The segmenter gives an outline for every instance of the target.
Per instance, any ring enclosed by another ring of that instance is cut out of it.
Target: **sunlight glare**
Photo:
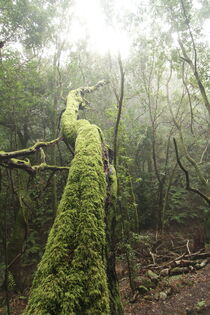
[[[76,0],[74,13],[73,32],[75,41],[81,39],[88,39],[89,45],[89,49],[96,52],[100,54],[104,54],[108,53],[116,55],[120,52],[123,57],[127,57],[129,51],[130,43],[128,34],[124,31],[120,30],[116,25],[114,26],[107,25],[105,17],[100,4],[99,0]]]
[[[205,37],[207,42],[208,42],[209,45],[210,43],[210,18],[208,19],[204,22],[203,29],[203,33]]]

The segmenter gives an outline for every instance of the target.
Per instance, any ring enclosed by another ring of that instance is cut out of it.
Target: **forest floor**
[[[146,238],[143,237],[140,243],[136,246],[135,250],[138,254],[135,263],[134,291],[132,292],[130,288],[127,264],[125,262],[125,258],[122,254],[123,259],[118,260],[116,268],[119,280],[121,298],[123,304],[125,315],[195,315],[197,314],[210,315],[210,248],[206,248],[205,253],[198,251],[198,255],[192,253],[193,242],[184,236],[176,235],[173,239],[167,234],[163,240],[157,240],[154,234],[149,235],[150,242],[148,239],[148,232]],[[11,315],[21,315],[27,303],[28,288],[24,294],[16,294],[11,297],[10,301]],[[205,266],[196,270],[195,261],[197,264],[205,262]],[[0,307],[0,315],[5,315],[4,309]],[[178,262],[178,272],[183,268],[183,272],[176,274]],[[204,255],[207,253],[207,257],[200,259],[200,255]],[[170,269],[168,275],[164,274],[167,269]]]
[[[128,276],[120,279],[120,291],[124,308],[125,315],[149,315],[153,314],[158,315],[195,315],[197,314],[210,315],[210,264],[205,267],[205,268],[189,274],[172,276],[170,280],[165,278],[160,282],[156,288],[151,290],[150,295],[143,295],[139,294],[133,302],[133,295],[130,289]],[[167,295],[163,295],[163,299],[159,298],[160,292],[164,292],[166,291],[171,293]],[[151,300],[147,299],[151,298]]]
[[[210,248],[206,245],[205,254],[202,250],[193,254],[193,240],[190,240],[184,236],[176,235],[171,243],[170,235],[167,235],[162,242],[162,250],[160,242],[156,242],[158,250],[153,247],[151,243],[146,245],[142,251],[137,248],[137,252],[140,253],[135,272],[134,283],[134,292],[131,291],[128,273],[125,261],[125,259],[117,262],[117,270],[119,281],[121,297],[124,309],[125,315],[197,315],[197,314],[210,315]],[[200,260],[200,268],[196,270],[196,262],[198,262],[199,255],[204,256],[206,255],[205,259]],[[164,274],[168,267],[169,271],[168,275]],[[201,266],[204,261],[205,267]],[[183,269],[183,272],[178,272]],[[155,244],[153,239],[153,245]]]
[[[199,314],[206,315],[210,315],[210,263],[206,267],[195,272],[183,275],[172,276],[169,282],[164,278],[155,289],[152,289],[150,293],[152,300],[148,300],[149,295],[138,295],[133,302],[133,295],[130,289],[128,275],[120,279],[120,291],[125,314],[123,315],[149,315],[153,314],[158,315],[195,315]],[[12,310],[12,315],[21,315],[26,305],[25,297],[16,295],[12,298],[11,302],[13,311]],[[163,300],[159,299],[158,296],[167,289],[169,293],[169,288],[171,288],[171,293]],[[4,313],[0,310],[0,314],[3,315]]]

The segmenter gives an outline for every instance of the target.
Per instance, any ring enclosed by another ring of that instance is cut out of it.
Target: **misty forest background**
[[[116,211],[116,252],[117,258],[125,261],[130,267],[135,265],[136,260],[135,251],[138,245],[149,241],[150,233],[159,234],[169,232],[189,232],[193,242],[202,243],[210,241],[210,221],[209,217],[210,193],[209,175],[210,171],[210,144],[209,140],[210,122],[210,74],[209,70],[210,50],[207,28],[210,17],[210,2],[206,0],[195,1],[189,0],[154,0],[137,3],[134,11],[118,9],[115,1],[101,0],[100,4],[107,24],[128,33],[130,40],[129,52],[125,55],[121,52],[113,54],[111,50],[100,54],[92,49],[89,33],[84,39],[76,40],[72,25],[75,20],[74,11],[74,2],[69,0],[0,0],[0,151],[14,151],[33,146],[37,141],[50,141],[61,136],[60,119],[65,108],[67,93],[73,89],[92,85],[103,79],[107,80],[108,84],[93,94],[87,96],[88,106],[79,112],[79,118],[84,118],[100,127],[113,154],[118,180]],[[68,173],[67,169],[20,169],[0,158],[0,284],[5,291],[5,267],[7,271],[7,292],[20,291],[30,287],[34,271],[43,254],[48,234],[56,215],[57,206],[62,195]],[[24,159],[32,165],[39,165],[46,161],[49,165],[68,166],[74,155],[73,149],[61,141]],[[131,288],[136,270],[129,270]]]

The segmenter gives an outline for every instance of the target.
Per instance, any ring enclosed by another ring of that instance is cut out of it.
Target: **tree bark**
[[[118,96],[117,92],[115,92],[116,100],[117,98],[118,110],[117,117],[114,129],[114,137],[113,146],[114,156],[113,158],[114,162],[114,166],[117,170],[117,162],[118,144],[118,133],[120,122],[122,111],[124,95],[124,94],[125,74],[123,68],[123,66],[120,54],[119,53],[118,60],[120,72],[120,96]]]

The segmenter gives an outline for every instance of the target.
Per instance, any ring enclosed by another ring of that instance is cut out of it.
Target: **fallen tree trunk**
[[[77,114],[80,106],[84,106],[83,94],[94,91],[105,83],[100,81],[96,86],[88,88],[82,88],[69,92],[66,109],[62,117],[62,128],[65,141],[75,148],[75,155],[71,165],[69,174],[64,192],[58,208],[57,216],[50,232],[45,251],[35,276],[28,304],[24,314],[28,315],[61,314],[91,315],[96,314],[106,315],[111,314],[122,314],[118,291],[110,294],[106,271],[106,245],[104,204],[107,194],[105,167],[102,158],[103,142],[101,130],[95,125],[90,124],[87,120],[77,120]],[[114,311],[109,306],[113,304],[116,306]]]

